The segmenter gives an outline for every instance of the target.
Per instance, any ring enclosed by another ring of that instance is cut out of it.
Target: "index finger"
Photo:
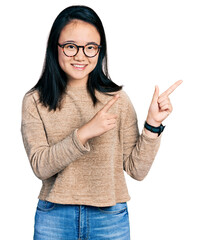
[[[107,102],[107,104],[102,108],[102,112],[103,111],[107,112],[111,107],[117,100],[119,98],[119,94],[116,94],[111,100]]]
[[[165,93],[168,97],[182,82],[184,81],[180,80],[176,82],[163,93],[160,95],[165,95]]]

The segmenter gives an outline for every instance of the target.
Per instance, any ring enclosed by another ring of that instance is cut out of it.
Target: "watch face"
[[[159,128],[160,128],[158,136],[162,133],[165,127],[164,125],[163,127],[162,123]]]
[[[163,131],[165,127],[165,125],[164,127],[161,123],[160,130]]]

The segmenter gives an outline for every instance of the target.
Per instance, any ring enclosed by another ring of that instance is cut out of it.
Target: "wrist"
[[[153,119],[149,117],[147,117],[146,122],[150,125],[155,127],[159,127],[162,123],[163,122],[158,122]]]
[[[144,126],[146,130],[145,131],[147,130],[153,133],[159,134],[158,135],[158,136],[162,133],[165,127],[165,125],[164,127],[161,123],[159,126],[154,126],[150,125],[146,120]]]
[[[88,135],[88,131],[86,130],[85,126],[82,126],[82,127],[78,129],[77,134],[77,136],[80,141],[84,146],[89,139]]]

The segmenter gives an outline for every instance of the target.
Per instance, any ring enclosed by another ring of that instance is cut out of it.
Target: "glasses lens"
[[[64,51],[67,56],[74,56],[77,52],[77,46],[73,44],[66,44],[64,47]]]
[[[98,49],[99,49],[97,45],[93,44],[89,44],[85,46],[84,50],[85,54],[89,57],[93,57],[94,56],[98,53]]]

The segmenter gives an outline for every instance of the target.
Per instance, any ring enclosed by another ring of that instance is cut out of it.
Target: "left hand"
[[[157,85],[155,88],[155,89],[153,97],[148,111],[148,115],[146,120],[148,124],[149,124],[156,127],[160,126],[160,125],[164,119],[165,120],[172,111],[173,110],[169,97],[169,95],[184,81],[180,80],[175,83],[159,96],[159,89]]]

